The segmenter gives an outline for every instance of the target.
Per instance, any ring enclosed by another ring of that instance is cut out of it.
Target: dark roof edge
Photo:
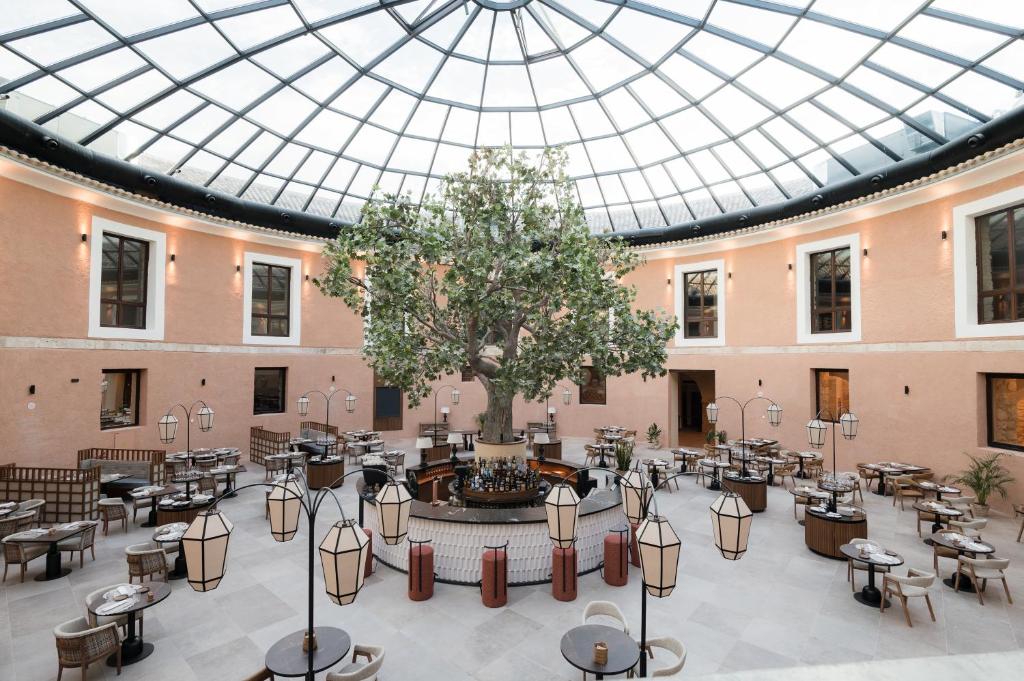
[[[0,110],[0,144],[42,162],[140,196],[221,219],[322,239],[333,239],[346,222],[243,199],[119,160],[82,146],[5,110]],[[811,213],[891,189],[931,175],[1007,145],[1024,136],[1024,106],[1020,106],[931,151],[847,180],[826,186],[814,193],[766,206],[761,206],[661,228],[647,228],[621,232],[610,232],[605,236],[621,238],[632,246],[646,246],[716,235]]]

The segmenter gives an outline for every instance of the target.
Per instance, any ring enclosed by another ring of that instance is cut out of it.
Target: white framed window
[[[164,340],[165,286],[167,261],[165,233],[119,223],[101,217],[93,216],[90,245],[88,337],[135,340]],[[104,263],[104,253],[111,257],[114,251],[109,247],[116,241],[144,244],[143,257],[131,266],[139,276],[133,276],[132,293],[128,293],[125,279],[128,257],[122,244],[120,255],[112,262]],[[130,315],[133,322],[126,326],[125,321]]]
[[[801,244],[796,247],[796,300],[797,344],[857,342],[861,340],[861,241],[858,233]],[[831,257],[823,258],[818,255],[830,253]],[[814,289],[820,285],[828,291]],[[823,268],[827,276],[821,277]]]
[[[954,206],[952,213],[952,237],[954,280],[954,304],[955,334],[957,338],[1001,337],[1024,336],[1024,321],[1011,321],[996,323],[982,323],[979,319],[979,292],[977,227],[976,218],[1024,203],[1024,186],[1020,186],[964,204]]]
[[[298,259],[251,252],[244,253],[243,315],[242,339],[244,344],[263,345],[299,345],[301,326],[301,294],[302,260]],[[275,304],[273,291],[281,291],[280,283],[276,285],[262,279],[282,272],[287,267],[287,292],[286,301],[281,301],[284,313],[266,306]],[[254,315],[254,278],[258,273],[262,281],[256,285],[262,295],[271,299],[257,302],[258,313]]]
[[[726,276],[724,259],[676,265],[674,269],[675,301],[675,313],[679,326],[675,338],[675,347],[720,347],[726,344],[726,305],[725,286]]]

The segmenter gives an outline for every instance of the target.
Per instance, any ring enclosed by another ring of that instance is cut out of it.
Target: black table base
[[[860,603],[869,607],[880,608],[883,601],[881,592],[875,587],[870,585],[862,588],[861,592],[856,592],[854,595],[855,600]],[[885,599],[885,606],[887,609],[891,605],[889,601]]]
[[[135,612],[130,612],[128,618],[126,639],[121,643],[121,666],[127,666],[136,663],[146,658],[154,652],[154,645],[143,641],[141,637],[136,635],[136,617]],[[106,659],[106,664],[111,667],[117,666],[118,662],[116,655],[111,655]]]
[[[148,513],[147,520],[140,527],[147,528],[152,528],[157,526],[156,499],[154,499],[151,507]]]
[[[71,573],[71,569],[62,567],[61,564],[60,553],[57,549],[57,544],[53,541],[49,546],[46,556],[46,568],[44,573],[35,577],[35,581],[48,581],[62,578]]]
[[[959,591],[965,593],[971,594],[976,593],[974,586],[970,578],[967,574],[961,573]],[[956,589],[956,572],[951,577],[944,579],[943,583],[951,589]]]
[[[173,580],[179,580],[187,577],[187,564],[183,544],[179,541],[179,548],[174,563],[174,567],[168,574],[168,579]]]

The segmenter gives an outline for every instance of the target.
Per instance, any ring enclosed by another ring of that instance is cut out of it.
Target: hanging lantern
[[[635,469],[628,472],[621,480],[624,513],[631,524],[639,524],[647,517],[646,513],[653,491],[651,483],[643,471]]]
[[[298,412],[300,416],[307,416],[309,411],[309,405],[310,401],[308,397],[304,394],[298,398]]]
[[[293,539],[297,531],[302,504],[303,490],[297,479],[290,474],[285,481],[274,483],[272,490],[267,499],[269,510],[271,529],[271,533],[276,542],[284,542]]]
[[[333,524],[319,547],[324,576],[326,592],[333,603],[340,605],[348,605],[354,601],[363,584],[366,559],[369,548],[369,538],[354,520],[348,519]]]
[[[408,525],[412,498],[405,486],[394,481],[390,481],[381,488],[375,498],[378,515],[378,524],[379,532],[387,545],[398,545],[404,541],[408,533]]]
[[[214,411],[204,403],[198,411],[199,427],[202,432],[207,432],[212,429],[214,420]]]
[[[576,526],[578,514],[579,496],[571,487],[564,483],[559,483],[553,487],[545,499],[545,507],[550,538],[555,547],[564,549],[571,548],[576,537]]]
[[[816,417],[807,423],[806,427],[808,435],[809,444],[814,448],[819,449],[824,446],[827,425]]]
[[[357,399],[356,395],[350,394],[345,398],[345,406],[347,413],[353,413],[355,410]]]
[[[712,401],[706,406],[707,419],[709,423],[713,424],[717,423],[719,409],[716,403]]]
[[[158,426],[160,441],[165,444],[173,443],[175,439],[178,423],[178,419],[173,415],[169,413],[163,416],[159,419]]]
[[[856,437],[859,424],[859,419],[851,412],[848,411],[840,417],[840,422],[844,438],[850,440],[854,439]]]
[[[782,408],[776,403],[773,402],[767,409],[767,413],[769,424],[774,427],[780,426],[781,422]]]
[[[457,405],[460,403],[460,399],[461,395],[460,391],[457,389],[453,389],[451,394],[451,398],[452,404]]]
[[[233,527],[229,520],[218,509],[208,509],[200,512],[190,524],[182,536],[181,540],[187,564],[187,579],[189,584],[195,591],[202,592],[213,590],[218,586],[225,573],[228,543]]]
[[[568,388],[564,388],[562,395],[562,400],[563,404],[568,405],[571,403],[571,392]]]
[[[734,492],[725,491],[710,505],[710,513],[715,544],[724,558],[731,560],[737,560],[746,552],[753,515],[744,500]]]
[[[653,515],[643,521],[636,533],[644,585],[650,595],[660,598],[668,597],[675,588],[681,543],[667,519]]]

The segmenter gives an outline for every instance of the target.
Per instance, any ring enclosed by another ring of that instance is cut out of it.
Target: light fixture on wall
[[[172,253],[170,256],[170,260],[171,262],[175,262],[176,258],[176,254]]]
[[[942,230],[941,233],[941,239],[943,240],[947,240],[948,236],[947,230]]]
[[[792,263],[788,263],[787,266],[788,270],[792,271],[793,267]]]
[[[36,393],[36,388],[35,384],[31,384],[28,389],[28,394],[31,395],[35,395]]]
[[[236,273],[240,273],[241,271],[241,265],[236,264]]]
[[[310,277],[307,273],[305,276],[305,280],[308,281],[309,281]]]
[[[865,248],[863,250],[863,255],[864,257],[868,257],[868,250],[869,249]]]
[[[81,240],[83,243],[88,241],[88,236],[87,234],[83,232],[81,235]]]
[[[904,393],[905,395],[909,395],[910,394],[910,390],[909,385],[905,385],[904,388]]]
[[[728,278],[731,279],[732,279],[732,274],[731,270],[728,274]]]
[[[672,281],[671,278],[667,278],[666,281],[666,285],[671,285]]]

